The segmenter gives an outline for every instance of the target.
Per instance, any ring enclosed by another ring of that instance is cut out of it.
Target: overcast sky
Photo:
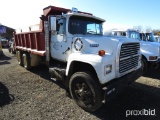
[[[126,27],[138,26],[139,25],[143,26],[144,28],[148,26],[152,28],[153,29],[160,29],[160,0],[0,0],[0,23],[2,24],[16,29],[25,27],[39,23],[39,18],[43,12],[43,8],[49,6],[49,5],[67,8],[71,8],[74,7],[78,8],[78,10],[92,13],[94,15],[101,18],[106,19],[105,28]]]

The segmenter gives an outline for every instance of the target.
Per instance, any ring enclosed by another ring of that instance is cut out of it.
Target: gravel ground
[[[49,74],[47,68],[43,66],[36,67],[29,71],[19,66],[17,61],[15,55],[9,53],[7,49],[3,49],[4,56],[0,56],[0,90],[5,91],[5,97],[1,98],[0,96],[0,120],[56,120],[60,119],[83,120],[95,120],[99,119],[108,120],[125,120],[123,119],[131,120],[141,120],[145,119],[146,120],[160,120],[160,69],[156,70],[150,70],[146,75],[141,77],[135,82],[128,86],[126,90],[122,93],[118,95],[108,103],[104,104],[102,108],[96,112],[90,113],[87,112],[78,107],[71,98],[67,97],[64,87],[59,81],[55,82],[50,80]],[[155,110],[155,116],[148,115],[150,116],[144,115],[131,115],[126,117],[126,112],[130,112],[127,110],[143,110],[141,109],[151,110]]]

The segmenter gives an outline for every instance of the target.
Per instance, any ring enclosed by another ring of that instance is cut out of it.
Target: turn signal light
[[[157,58],[157,56],[149,56],[149,60],[156,60]]]
[[[100,50],[99,53],[100,57],[101,56],[105,55],[105,51],[104,50]]]

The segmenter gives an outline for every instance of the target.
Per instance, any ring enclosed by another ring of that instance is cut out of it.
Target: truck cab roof
[[[79,13],[71,12],[72,13],[67,13],[68,16],[72,16],[73,15],[85,17],[92,18],[98,20],[102,22],[105,22],[105,20],[95,16],[93,16],[86,14]]]
[[[67,13],[72,11],[73,10],[59,7],[51,6],[47,6],[49,7],[45,7],[43,10],[43,14],[44,16],[55,15],[62,15],[62,13],[66,14]],[[87,14],[92,16],[92,14],[90,13],[78,11],[78,13],[80,13]]]

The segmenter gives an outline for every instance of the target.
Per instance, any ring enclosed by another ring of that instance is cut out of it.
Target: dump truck
[[[17,30],[14,34],[15,46],[18,63],[25,68],[29,69],[34,66],[44,63],[48,66],[49,70],[50,76],[53,80],[61,80],[65,85],[71,96],[79,106],[85,110],[90,112],[98,110],[103,104],[103,103],[108,101],[119,92],[128,85],[134,81],[141,76],[141,64],[140,43],[134,39],[125,38],[107,37],[103,36],[103,32],[102,25],[105,21],[105,20],[97,17],[90,13],[78,11],[78,8],[67,9],[54,6],[49,6],[43,9],[43,14],[40,18],[40,23],[37,31],[35,27],[31,26],[26,30],[21,29]]]

